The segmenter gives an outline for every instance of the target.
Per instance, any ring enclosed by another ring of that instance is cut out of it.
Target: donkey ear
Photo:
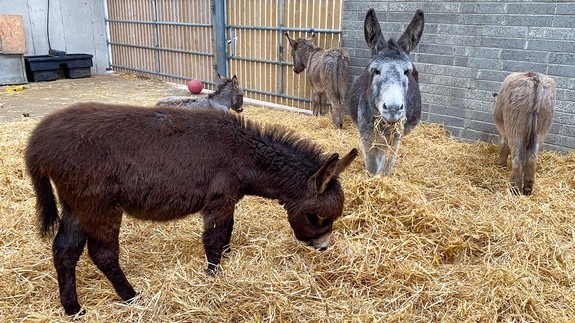
[[[236,86],[238,85],[238,81],[236,75],[233,75],[232,79],[232,83],[235,87]]]
[[[290,43],[291,46],[295,48],[297,44],[297,42],[290,37],[288,33],[289,32],[285,32],[284,34],[288,39]]]
[[[380,25],[376,16],[375,10],[371,7],[367,12],[364,24],[364,37],[367,44],[371,50],[372,56],[376,54],[379,51],[385,49],[385,40],[382,33]]]
[[[408,53],[416,47],[421,39],[424,27],[424,14],[421,9],[417,9],[414,16],[405,31],[402,35],[398,40],[398,44],[402,47],[404,51]]]
[[[358,155],[358,150],[354,147],[348,154],[338,161],[337,166],[335,171],[335,175],[338,175],[345,170]]]
[[[312,181],[317,194],[322,194],[330,181],[333,177],[337,175],[336,172],[338,164],[339,158],[339,154],[335,153],[328,158],[315,174],[311,177],[311,181]]]
[[[224,82],[224,78],[225,79],[220,73],[217,73],[218,79],[221,81],[219,82]]]
[[[306,40],[310,41],[314,41],[316,33],[315,35],[315,33],[311,33],[313,34]]]

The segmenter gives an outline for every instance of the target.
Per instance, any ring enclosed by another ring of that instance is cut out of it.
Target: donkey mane
[[[251,120],[246,119],[241,115],[235,115],[241,127],[247,130],[266,142],[267,146],[272,146],[281,149],[288,149],[295,163],[305,162],[308,167],[314,165],[320,165],[326,158],[319,147],[312,142],[305,140],[295,131],[276,124],[264,124]],[[271,156],[261,156],[263,162],[268,163]],[[315,166],[311,171],[317,171]],[[273,152],[267,151],[271,154]]]
[[[400,58],[402,53],[406,53],[405,52],[394,38],[390,38],[387,42],[387,46],[386,46],[384,51],[376,53],[376,57],[378,55],[384,56],[387,58],[394,59],[398,59]]]
[[[211,99],[220,94],[226,86],[228,84],[232,82],[232,79],[230,79],[224,78],[226,79],[222,79],[222,81],[218,86],[215,91],[207,95],[208,98]]]

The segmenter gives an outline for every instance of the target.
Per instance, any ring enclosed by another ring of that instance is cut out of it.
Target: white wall
[[[106,46],[106,31],[104,17],[104,0],[0,0],[0,14],[17,14],[23,16],[26,39],[27,55],[47,55],[49,49],[47,32],[48,2],[50,6],[49,26],[50,36],[50,42],[52,49],[63,50],[70,54],[80,53],[93,55],[93,61],[92,74],[103,74],[108,66],[108,54]]]

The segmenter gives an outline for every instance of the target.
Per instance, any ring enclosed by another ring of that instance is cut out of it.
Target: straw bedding
[[[206,264],[201,239],[201,216],[193,215],[183,220],[166,223],[139,222],[125,217],[120,236],[120,262],[129,280],[140,294],[133,304],[124,304],[84,252],[77,268],[79,300],[87,311],[81,320],[87,322],[241,322],[366,322],[371,321],[400,322],[521,322],[566,322],[575,317],[575,219],[575,155],[545,151],[540,156],[533,196],[510,196],[507,185],[509,170],[495,166],[497,147],[486,143],[464,143],[452,140],[439,125],[421,125],[402,141],[394,176],[368,178],[361,157],[340,176],[347,196],[344,216],[334,226],[334,245],[325,252],[317,252],[296,240],[287,221],[285,212],[276,202],[254,197],[246,197],[237,206],[231,254],[222,260],[220,276],[208,278],[203,271]],[[0,236],[2,247],[0,321],[69,321],[59,303],[57,283],[51,259],[51,242],[40,238],[34,223],[34,197],[23,165],[22,156],[28,134],[37,120],[0,124],[0,222]],[[318,143],[328,152],[346,153],[359,145],[358,133],[347,118],[343,130],[333,129],[329,117],[315,117],[248,106],[244,112],[247,117],[264,122],[280,122]]]

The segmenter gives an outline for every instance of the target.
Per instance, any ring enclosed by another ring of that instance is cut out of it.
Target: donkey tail
[[[342,50],[341,54],[338,58],[336,62],[337,66],[335,78],[335,82],[332,83],[333,89],[334,95],[335,93],[336,98],[341,105],[345,104],[345,99],[348,85],[349,75],[349,56]]]
[[[533,82],[533,101],[532,110],[528,118],[528,127],[525,140],[526,140],[526,150],[529,156],[536,152],[538,141],[537,134],[538,122],[537,118],[540,110],[541,110],[541,105],[539,99],[541,93],[538,93],[543,90],[540,85],[541,81],[538,75],[534,73],[530,73],[531,79]]]
[[[54,233],[54,228],[59,219],[56,200],[53,191],[49,177],[43,173],[41,169],[27,156],[26,162],[28,171],[36,197],[36,214],[38,223],[40,228],[40,232],[42,236],[47,236]]]

